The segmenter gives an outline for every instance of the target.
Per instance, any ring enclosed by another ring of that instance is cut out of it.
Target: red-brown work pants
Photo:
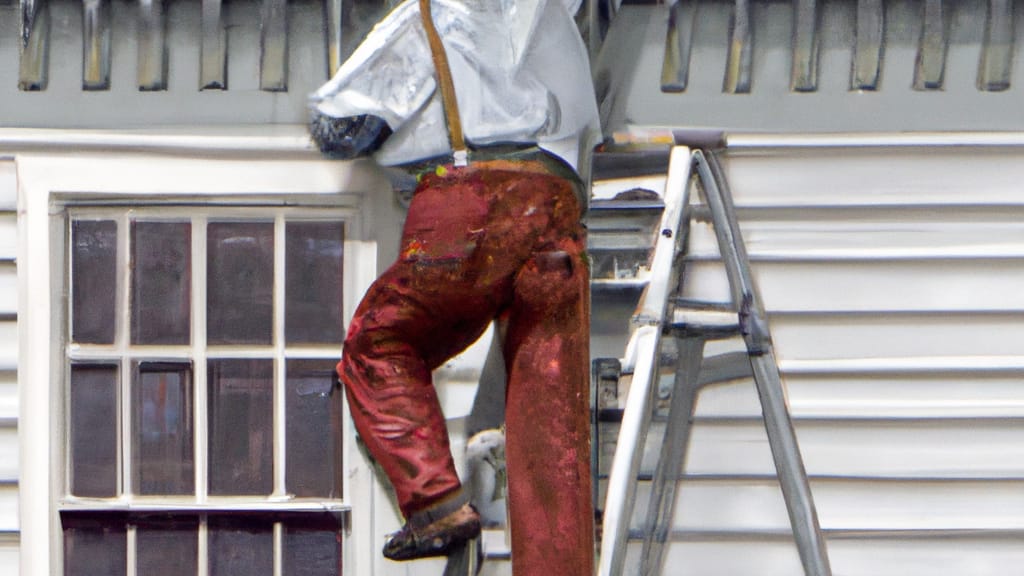
[[[506,401],[506,448],[513,572],[517,576],[591,576],[593,572],[593,535],[588,398],[589,382],[589,277],[579,205],[572,182],[554,175],[538,161],[485,161],[463,168],[446,168],[422,178],[411,203],[398,259],[369,289],[352,320],[339,368],[357,430],[394,485],[399,504],[406,517],[446,499],[461,488],[450,452],[444,418],[431,379],[431,371],[475,341],[495,317],[507,315],[508,327],[503,349],[508,373]]]

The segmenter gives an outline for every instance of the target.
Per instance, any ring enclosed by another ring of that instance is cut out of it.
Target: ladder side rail
[[[607,488],[598,571],[599,576],[619,576],[623,572],[629,529],[635,497],[636,483],[651,416],[651,404],[658,372],[661,338],[669,296],[674,290],[675,267],[682,221],[689,199],[691,156],[689,148],[680,146],[671,151],[669,169],[665,190],[665,205],[651,262],[650,280],[632,320],[633,332],[627,348],[626,364],[632,364],[635,353],[635,367],[623,366],[623,373],[632,371],[633,376],[625,406]]]
[[[705,197],[710,209],[719,246],[733,292],[734,304],[740,307],[741,330],[750,355],[750,362],[761,403],[769,441],[804,571],[809,576],[830,576],[831,570],[826,548],[792,422],[773,350],[763,307],[757,297],[751,271],[726,180],[715,155],[695,151],[694,166],[704,187]]]
[[[675,338],[679,348],[676,364],[675,375],[662,447],[653,478],[641,553],[640,576],[658,576],[662,574],[667,543],[671,536],[672,518],[677,498],[677,486],[686,456],[692,424],[692,415],[700,385],[700,377],[704,354],[705,338],[698,336]]]

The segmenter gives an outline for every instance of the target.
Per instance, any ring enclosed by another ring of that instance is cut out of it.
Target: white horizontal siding
[[[5,317],[14,317],[17,313],[17,273],[16,266],[13,259],[8,260],[4,260],[5,256],[2,252],[5,248],[2,244],[3,240],[3,235],[8,231],[0,232],[0,318]],[[7,225],[17,228],[14,219],[6,219],[0,216],[0,230],[4,230]]]
[[[0,370],[10,371],[16,369],[18,354],[18,333],[17,324],[14,319],[0,319]]]
[[[14,532],[18,530],[18,487],[16,483],[0,483],[0,533],[7,532]]]
[[[725,168],[737,207],[811,207],[834,206],[848,207],[961,206],[1024,206],[1021,184],[1024,179],[1024,153],[1019,149],[937,148],[912,150],[904,149],[874,148],[859,150],[817,150],[774,152],[745,152],[732,155]]]
[[[811,487],[822,528],[831,531],[890,531],[1007,530],[1024,531],[1024,479],[1012,481],[950,480],[811,479]],[[712,479],[688,478],[680,486],[673,519],[673,529],[698,532],[755,532],[790,533],[790,523],[776,478],[736,478]],[[650,482],[641,482],[637,488],[637,502],[632,526],[638,526],[646,511]]]
[[[758,287],[764,303],[801,450],[835,575],[999,575],[1024,560],[1020,545],[1024,530],[1024,284],[1024,154],[1021,149],[890,149],[757,151],[729,153],[725,166]],[[706,386],[698,395],[672,526],[684,540],[671,543],[664,575],[802,574],[752,381],[745,378]],[[728,298],[728,285],[710,225],[699,221],[692,228],[683,285],[685,297],[722,302]],[[662,424],[656,424],[645,448],[643,471],[650,473],[661,449]],[[645,513],[650,482],[639,484],[634,529]],[[742,342],[736,339],[708,343],[708,354],[741,350]]]
[[[993,259],[893,260],[825,261],[824,256],[820,262],[794,261],[759,262],[754,268],[761,294],[772,312],[808,312],[819,311],[842,312],[889,311],[1004,311],[1024,309],[1024,269],[1016,259]],[[727,280],[718,262],[689,263],[684,297],[722,302],[727,294]]]
[[[14,371],[4,371],[0,370],[0,423],[5,422],[15,422],[18,416],[18,401],[17,376]]]
[[[7,212],[12,213],[16,211],[17,203],[16,170],[13,161],[0,160],[0,212]]]
[[[1020,374],[955,374],[921,374],[833,375],[788,374],[785,378],[791,413],[795,418],[921,419],[926,418],[1024,418],[1024,397]],[[695,413],[699,418],[730,417],[761,417],[760,403],[751,380],[710,385],[702,390],[697,402]]]
[[[833,573],[844,576],[1000,576],[1013,573],[1013,567],[1024,564],[1024,547],[1020,546],[1020,535],[985,538],[974,535],[955,535],[932,539],[915,538],[896,535],[887,535],[877,538],[830,538],[828,547]],[[676,576],[727,576],[746,575],[769,576],[795,576],[803,573],[795,546],[791,540],[753,538],[724,541],[707,540],[672,542],[667,549],[665,574]],[[630,544],[627,565],[636,567],[641,544]]]
[[[845,259],[943,259],[980,257],[988,259],[1024,256],[1024,210],[999,208],[982,212],[963,209],[937,216],[935,210],[883,209],[862,210],[861,214],[851,215],[839,210],[816,211],[809,219],[805,209],[803,219],[778,218],[772,214],[749,211],[744,214],[744,240],[750,255],[759,260],[819,260],[826,258],[833,262]],[[707,222],[696,222],[690,230],[688,259],[707,259],[717,257],[718,251],[712,227]]]
[[[771,316],[770,323],[780,361],[795,360],[911,358],[922,357],[982,356],[987,357],[1024,355],[1024,311],[1005,314],[897,314],[834,316],[801,315]]]
[[[17,534],[0,534],[0,576],[18,576],[19,572],[19,539]]]
[[[5,425],[0,425],[0,483],[16,483],[18,478],[18,450],[19,450],[17,429],[13,426]]]
[[[17,375],[18,342],[17,317],[18,302],[17,273],[15,262],[17,251],[17,220],[15,212],[17,203],[17,192],[15,164],[10,161],[0,161],[0,576],[13,576],[19,573],[19,524],[18,505],[19,456],[18,417],[19,409]]]
[[[832,420],[797,421],[796,430],[808,475],[830,477],[955,479],[960,478],[993,479],[1024,479],[1024,428],[1019,421],[1007,420],[850,420],[837,422]],[[775,470],[764,426],[760,419],[738,421],[697,421],[692,430],[691,447],[684,470],[690,475],[773,475]],[[653,455],[648,470],[653,469]]]

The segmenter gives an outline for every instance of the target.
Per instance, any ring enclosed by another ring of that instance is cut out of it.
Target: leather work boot
[[[400,531],[393,534],[385,545],[383,554],[386,558],[397,561],[403,561],[431,557],[446,556],[454,549],[479,536],[481,532],[480,516],[468,502],[447,515],[435,520],[429,518],[411,518]]]

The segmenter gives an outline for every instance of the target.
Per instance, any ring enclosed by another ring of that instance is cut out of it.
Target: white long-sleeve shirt
[[[433,0],[431,7],[436,28],[447,50],[465,138],[472,146],[503,142],[531,143],[555,153],[579,171],[601,134],[586,50],[568,8],[559,0]],[[334,118],[373,115],[385,120],[393,133],[373,156],[382,165],[400,165],[451,152],[440,92],[437,86],[429,45],[421,22],[417,0],[405,0],[379,23],[328,83],[311,96],[315,111]]]

